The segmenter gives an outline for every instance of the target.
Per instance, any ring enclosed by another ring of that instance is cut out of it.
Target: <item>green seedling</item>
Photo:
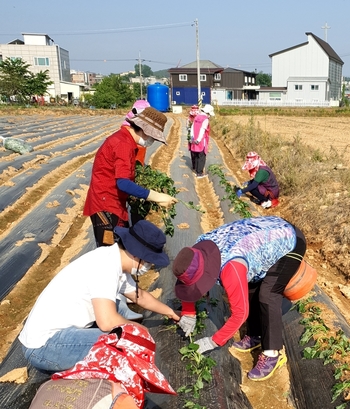
[[[300,344],[304,345],[312,339],[316,340],[313,346],[304,348],[303,353],[304,358],[309,359],[313,359],[318,358],[323,359],[324,365],[331,364],[334,366],[334,378],[338,381],[332,388],[332,403],[336,401],[340,396],[347,401],[350,394],[350,383],[349,374],[350,368],[349,364],[341,361],[342,358],[348,356],[350,351],[350,340],[347,338],[342,330],[337,330],[336,335],[327,336],[330,330],[320,317],[322,312],[321,308],[312,304],[313,300],[309,299],[303,301],[297,302],[295,306],[305,317],[299,322],[304,325],[305,329],[300,340]],[[347,406],[347,402],[337,405],[336,409],[345,409]]]
[[[153,169],[148,165],[143,166],[137,161],[135,169],[135,183],[147,189],[168,194],[174,197],[179,193],[178,189],[174,186],[175,181],[166,174],[157,170]],[[169,208],[162,207],[157,203],[138,198],[131,196],[128,201],[132,214],[137,215],[142,218],[144,218],[151,212],[160,213],[165,226],[165,234],[172,237],[174,233],[174,227],[172,219],[176,216],[175,204]]]
[[[233,207],[234,211],[244,218],[248,218],[253,216],[249,210],[249,205],[237,197],[236,192],[238,189],[237,185],[233,187],[226,179],[224,174],[222,170],[222,165],[211,165],[208,167],[208,171],[220,178],[219,184],[224,188],[226,195],[220,199],[223,200],[229,200]]]
[[[178,201],[184,205],[189,209],[193,209],[202,213],[206,213],[205,212],[200,206],[201,205],[194,205],[194,203],[192,201],[186,202],[180,199],[177,199]]]

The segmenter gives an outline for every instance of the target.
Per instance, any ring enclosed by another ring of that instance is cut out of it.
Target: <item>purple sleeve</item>
[[[134,197],[140,198],[147,199],[148,196],[150,192],[149,190],[144,188],[140,186],[128,179],[120,178],[121,179],[116,179],[116,184],[119,189],[129,195],[136,196]]]

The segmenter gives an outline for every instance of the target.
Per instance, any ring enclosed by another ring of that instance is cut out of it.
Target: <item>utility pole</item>
[[[197,78],[198,98],[198,106],[201,107],[202,105],[202,96],[201,92],[200,75],[200,64],[199,45],[199,40],[198,23],[198,19],[196,19],[194,25],[195,23],[196,31],[196,50],[197,70]]]
[[[139,71],[140,87],[140,99],[143,99],[142,84],[143,83],[142,80],[142,74],[141,67],[142,67],[141,63],[140,50],[139,53]]]
[[[331,28],[331,27],[328,26],[326,22],[324,27],[323,25],[321,28],[325,30],[325,40],[327,43],[327,30]]]

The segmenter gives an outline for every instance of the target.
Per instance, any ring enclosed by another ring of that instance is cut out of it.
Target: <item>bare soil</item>
[[[26,275],[0,304],[0,338],[2,342],[0,348],[0,360],[4,357],[9,347],[21,329],[23,321],[28,314],[37,297],[50,280],[82,247],[86,240],[86,233],[91,221],[82,216],[82,210],[88,185],[82,185],[80,192],[72,192],[75,196],[75,206],[69,214],[60,216],[61,222],[56,232],[51,246],[44,246],[42,257],[28,271]],[[306,140],[308,144],[320,149],[327,148],[331,145],[346,152],[349,139],[350,119],[339,118],[267,117],[258,118],[261,127],[267,132],[276,132],[283,138],[293,138],[297,135]],[[289,377],[287,365],[280,369],[278,375],[266,381],[262,385],[249,381],[245,375],[251,368],[255,358],[254,354],[236,353],[236,357],[242,362],[243,380],[242,388],[255,409],[293,409],[292,405],[288,399]],[[27,193],[15,204],[0,214],[0,240],[6,236],[7,228],[20,220],[32,205],[43,198],[51,188],[54,178],[65,177],[78,168],[83,161],[93,161],[94,151],[85,158],[70,162],[52,172],[36,185],[28,189]],[[346,295],[340,291],[339,285],[347,285],[346,280],[335,269],[329,266],[327,253],[321,253],[310,245],[306,255],[318,271],[318,283],[342,311],[350,324],[350,302]],[[224,223],[219,201],[208,178],[196,180],[196,189],[201,205],[206,211],[202,219],[202,230],[208,231]],[[150,164],[154,167],[169,174],[170,164],[179,147],[180,120],[176,115],[168,114],[175,120],[168,141],[168,146],[160,148],[151,159]],[[244,180],[246,175],[242,175],[240,161],[235,158],[233,153],[221,141],[217,140],[222,160],[240,182]],[[157,273],[152,272],[142,277],[141,287],[148,288],[157,278]],[[274,210],[274,214],[288,219],[288,211],[282,200],[281,205]],[[6,174],[0,175],[0,184],[8,184],[15,173],[10,167]],[[237,117],[233,119],[245,123],[249,120],[248,116]],[[106,129],[101,138],[111,133],[111,129]],[[156,289],[154,295],[159,296],[162,289]],[[25,166],[32,167],[37,165],[33,162]],[[156,216],[152,216],[155,223],[159,222]],[[176,228],[189,228],[184,225],[180,225]],[[350,156],[346,156],[346,160],[350,161]],[[10,154],[6,160],[12,159]],[[48,204],[54,207],[55,203]]]

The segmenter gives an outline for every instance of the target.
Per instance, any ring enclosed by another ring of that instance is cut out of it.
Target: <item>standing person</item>
[[[166,237],[160,228],[143,219],[130,228],[116,227],[115,232],[119,240],[115,245],[99,247],[81,256],[62,269],[52,280],[38,298],[19,336],[26,359],[37,369],[54,372],[69,369],[79,360],[83,359],[100,336],[123,324],[132,323],[117,311],[116,300],[117,294],[122,294],[133,302],[144,308],[175,320],[179,320],[173,309],[156,299],[148,292],[138,288],[137,282],[133,280],[131,274],[138,276],[148,271],[152,264],[162,267],[169,265],[169,259],[164,250]]]
[[[190,109],[188,117],[186,121],[188,148],[190,153],[192,166],[192,171],[195,171],[195,161],[194,154],[191,150],[191,131],[192,125],[196,116],[200,113],[198,105],[192,105],[191,109]]]
[[[244,170],[248,170],[251,179],[244,184],[246,185],[243,189],[239,189],[236,193],[238,197],[248,192],[256,198],[261,206],[266,209],[272,207],[276,207],[279,203],[278,199],[279,195],[279,186],[276,178],[273,172],[256,152],[249,152],[246,157],[246,160],[242,168]]]
[[[148,107],[131,118],[126,119],[131,126],[125,126],[107,138],[98,150],[95,157],[90,184],[85,203],[83,214],[91,218],[97,247],[114,244],[113,231],[114,226],[128,227],[128,219],[127,200],[129,195],[158,203],[162,206],[167,207],[178,201],[170,195],[143,188],[135,183],[135,165],[138,146],[150,147],[155,140],[167,144],[163,134],[167,119],[165,115],[152,107]]]
[[[204,173],[204,169],[206,161],[206,156],[208,151],[209,143],[210,128],[209,119],[210,116],[215,116],[214,109],[212,105],[207,104],[202,108],[200,108],[199,114],[195,116],[191,129],[191,142],[190,147],[191,155],[192,159],[193,169],[196,173],[197,178],[201,178],[207,176]]]
[[[265,380],[287,361],[285,354],[281,353],[283,347],[282,332],[282,302],[284,290],[291,278],[298,270],[300,263],[296,254],[302,258],[306,250],[306,243],[304,235],[299,229],[283,219],[275,216],[244,219],[226,224],[210,232],[201,235],[194,246],[182,248],[173,262],[173,272],[177,280],[175,287],[175,294],[182,302],[182,315],[179,324],[187,336],[194,330],[196,322],[195,303],[218,282],[226,292],[230,305],[231,315],[224,325],[211,337],[205,337],[196,341],[199,346],[198,352],[202,353],[224,345],[239,329],[247,319],[248,333],[241,341],[233,343],[233,347],[242,352],[247,352],[262,346],[262,351],[255,366],[247,375],[252,380]]]

